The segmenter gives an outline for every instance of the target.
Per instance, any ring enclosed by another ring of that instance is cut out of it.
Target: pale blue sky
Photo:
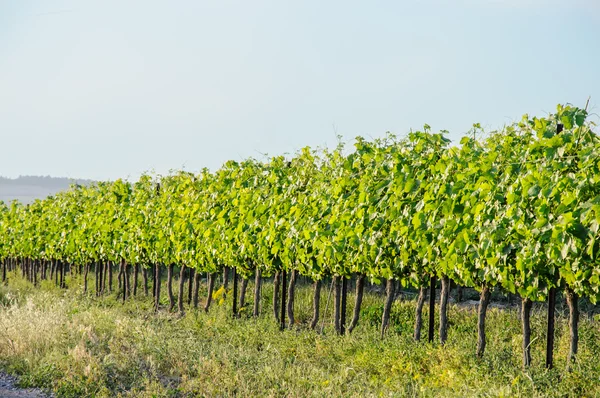
[[[476,121],[494,129],[527,113],[542,115],[553,110],[557,103],[570,102],[582,107],[591,95],[590,109],[600,114],[600,0],[323,1],[232,1],[0,0],[0,175],[13,177],[26,174],[102,179],[134,177],[149,169],[161,173],[180,168],[195,171],[205,166],[215,169],[226,160],[294,152],[303,146],[336,145],[335,131],[349,140],[358,135],[377,137],[388,131],[403,134],[428,122],[435,130],[447,129],[455,141]]]

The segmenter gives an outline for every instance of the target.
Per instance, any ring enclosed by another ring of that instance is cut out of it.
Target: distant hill
[[[94,181],[90,180],[63,178],[58,178],[47,176],[21,176],[14,179],[0,177],[0,201],[7,203],[16,200],[26,203],[30,203],[37,199],[42,199],[48,196],[68,189],[71,184],[77,183],[83,185],[89,185]]]

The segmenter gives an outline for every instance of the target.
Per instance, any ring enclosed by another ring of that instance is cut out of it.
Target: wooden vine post
[[[281,296],[280,319],[280,329],[282,332],[285,328],[285,321],[286,299],[286,271],[282,269],[281,274]]]
[[[550,370],[553,366],[554,335],[555,327],[555,315],[556,293],[556,287],[551,287],[549,291],[548,302],[547,325],[547,334],[546,357],[546,368]],[[563,125],[559,123],[557,126],[557,134],[560,134],[563,130]]]
[[[347,298],[347,279],[344,277],[342,277],[342,286],[341,305],[340,328],[340,335],[344,335],[345,333],[346,316]]]
[[[234,319],[235,317],[236,319],[238,315],[237,306],[237,275],[237,268],[233,266],[233,303],[232,310]]]
[[[546,360],[546,368],[550,370],[553,366],[553,355],[554,341],[555,319],[556,288],[552,287],[549,292],[548,303],[548,312],[547,335]]]
[[[436,285],[436,277],[432,275],[431,280],[430,288],[429,311],[428,340],[430,343],[433,342],[434,338],[435,305]]]

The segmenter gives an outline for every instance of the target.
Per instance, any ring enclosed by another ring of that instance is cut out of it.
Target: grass
[[[262,317],[231,319],[229,306],[216,303],[209,313],[189,311],[183,316],[166,312],[153,313],[151,299],[138,296],[123,305],[113,295],[99,299],[83,294],[80,282],[72,281],[68,290],[60,290],[47,283],[36,289],[15,275],[11,275],[10,287],[0,286],[0,369],[20,375],[22,385],[49,388],[59,397],[115,397],[261,396],[458,396],[525,396],[600,396],[600,328],[597,321],[583,315],[580,327],[580,356],[570,373],[565,370],[569,331],[563,314],[558,315],[556,340],[556,367],[549,371],[543,368],[545,348],[545,314],[542,307],[534,309],[532,320],[534,367],[522,371],[520,324],[516,310],[490,309],[487,323],[488,345],[484,359],[475,359],[476,313],[474,309],[451,305],[449,337],[446,346],[413,341],[414,300],[396,301],[393,306],[392,325],[385,339],[377,337],[384,298],[374,293],[366,294],[360,325],[351,336],[337,337],[332,330],[330,301],[324,333],[319,334],[306,328],[311,312],[311,289],[307,286],[298,287],[296,302],[298,328],[279,332],[270,309],[271,285],[265,283]],[[327,301],[328,290],[324,289],[322,299],[323,311]]]

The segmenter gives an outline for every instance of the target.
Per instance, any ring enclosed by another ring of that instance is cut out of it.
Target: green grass
[[[475,359],[476,315],[474,310],[451,305],[449,337],[446,346],[413,341],[414,300],[398,301],[393,305],[392,327],[384,340],[377,333],[384,298],[376,294],[366,294],[360,325],[351,336],[338,337],[332,332],[330,301],[324,335],[305,329],[311,313],[311,289],[307,286],[298,288],[296,304],[298,328],[279,332],[271,313],[270,298],[273,286],[265,284],[262,317],[232,320],[227,305],[214,304],[209,314],[189,310],[184,317],[164,311],[153,314],[151,299],[138,297],[123,305],[113,295],[100,299],[83,295],[80,283],[72,282],[69,289],[62,291],[45,282],[38,290],[11,274],[10,287],[0,286],[0,369],[20,375],[22,386],[38,386],[53,390],[60,397],[95,396],[99,397],[276,396],[491,396],[600,396],[600,330],[598,322],[583,316],[580,328],[580,355],[571,372],[565,371],[568,334],[564,313],[557,319],[556,368],[548,372],[543,366],[545,349],[545,316],[542,306],[534,310],[532,321],[534,342],[532,346],[534,366],[526,371],[522,371],[520,323],[516,311],[490,309],[487,322],[488,346],[484,359]],[[322,298],[323,311],[327,301],[328,289],[324,289]]]

